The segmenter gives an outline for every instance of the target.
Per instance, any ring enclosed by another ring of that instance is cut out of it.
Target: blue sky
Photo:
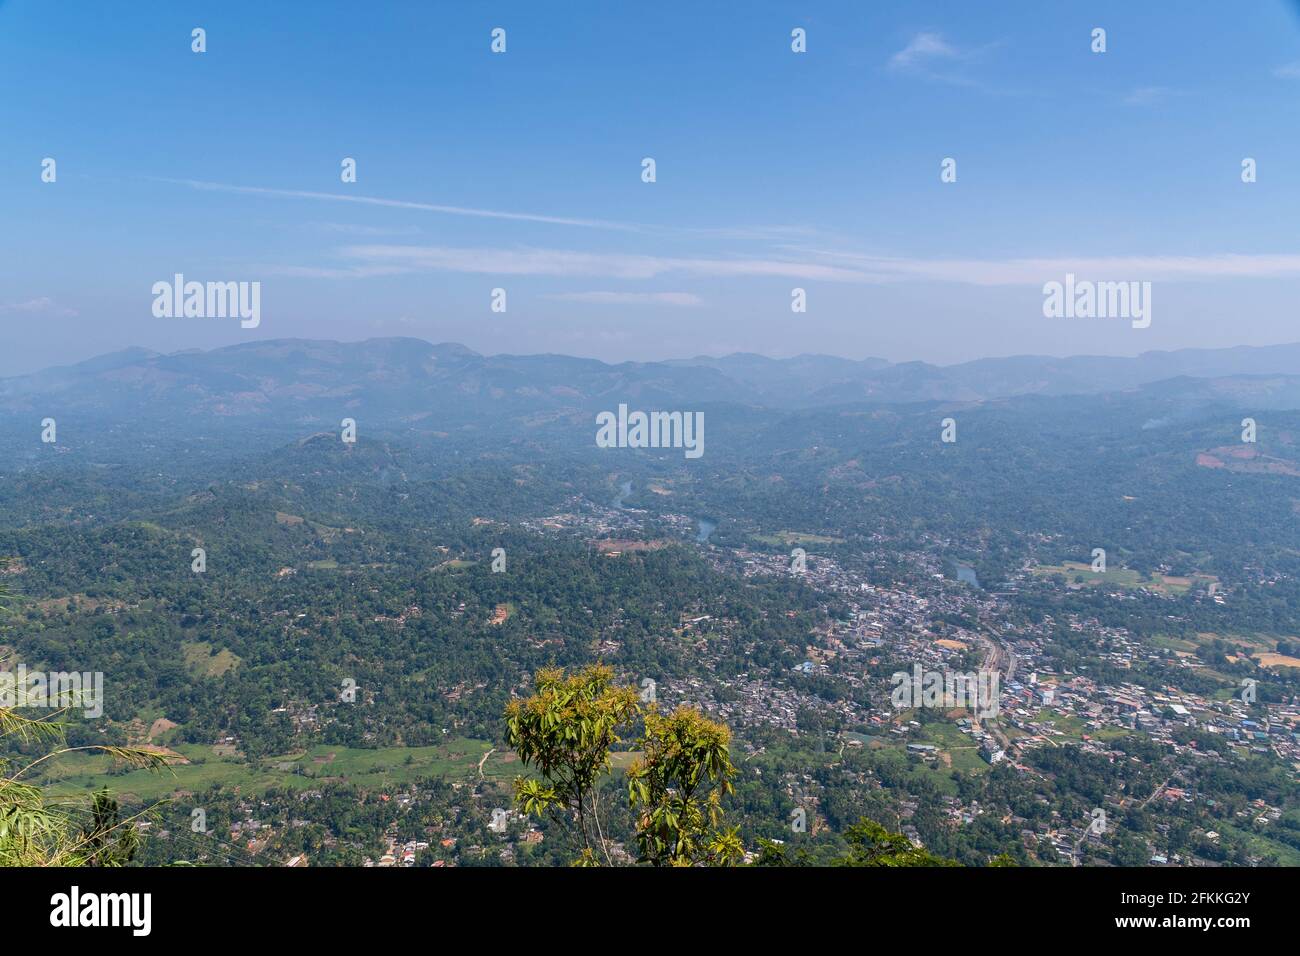
[[[1300,285],[1300,19],[1293,3],[1250,0],[1240,3],[582,3],[48,3],[0,0],[0,329],[0,374],[15,374],[137,344],[165,351],[283,337],[356,339],[396,334],[463,343],[482,352],[557,352],[631,361],[750,350],[778,356],[812,352],[944,362],[1006,354],[1133,354],[1150,349],[1295,342]],[[1091,279],[1153,282],[1152,324],[1143,330],[1112,319],[1045,319],[1042,286],[1070,271]],[[155,319],[150,286],[180,271],[190,280],[262,282],[262,323],[254,330],[227,319]],[[808,312],[790,312],[791,288],[807,289]],[[342,158],[357,159],[358,182],[340,182]],[[944,157],[957,159],[957,183],[939,182]],[[1241,183],[1242,158],[1257,160],[1258,182]],[[507,53],[490,52],[492,28],[506,29]],[[490,312],[491,289],[507,290],[507,312]],[[807,53],[790,51],[792,28],[807,30]],[[1107,29],[1107,52],[1090,51],[1092,28]],[[207,53],[191,52],[192,28],[207,30]],[[57,182],[41,182],[42,158],[57,160]],[[641,182],[642,158],[656,159],[657,182]]]

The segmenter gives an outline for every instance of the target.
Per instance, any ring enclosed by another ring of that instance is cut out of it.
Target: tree
[[[870,819],[864,817],[845,831],[844,837],[848,845],[847,852],[828,861],[829,865],[856,867],[892,867],[961,866],[958,861],[936,856],[923,849],[914,846],[905,835],[891,831]],[[792,850],[778,841],[759,840],[759,851],[752,865],[764,867],[800,867],[820,865],[806,846]],[[1005,853],[991,858],[987,865],[991,867],[1016,866],[1015,862]]]
[[[597,663],[567,676],[560,667],[538,670],[533,696],[512,702],[506,707],[507,741],[526,765],[535,766],[541,778],[517,778],[514,783],[516,803],[525,814],[549,815],[569,834],[579,852],[577,865],[613,864],[599,800],[600,779],[610,772],[610,751],[643,713],[635,689],[613,686],[613,670]],[[730,731],[693,708],[681,707],[665,716],[652,706],[644,715],[644,734],[635,745],[644,753],[627,771],[628,802],[637,816],[635,827],[641,861],[657,865],[734,864],[744,853],[737,830],[719,830],[722,797],[731,793],[735,768],[729,756]]]
[[[627,773],[628,802],[634,811],[639,811],[636,828],[641,861],[658,865],[689,866],[701,862],[717,865],[732,865],[744,855],[737,830],[718,830],[722,814],[721,798],[733,792],[732,780],[736,771],[729,754],[730,732],[725,725],[709,720],[699,710],[683,706],[664,716],[652,707],[645,717],[645,731],[642,743],[643,756],[632,764]]]
[[[87,866],[104,867],[123,866],[133,859],[140,843],[139,835],[134,827],[123,827],[117,801],[113,799],[106,788],[93,794],[91,810],[91,822],[81,831],[87,854],[86,861]]]
[[[543,779],[517,777],[514,784],[516,802],[525,814],[550,815],[581,849],[579,864],[598,863],[597,850],[607,863],[612,863],[601,817],[596,780],[610,770],[610,749],[621,741],[619,730],[639,714],[638,697],[634,689],[614,687],[612,669],[596,663],[566,677],[562,668],[543,668],[535,676],[535,693],[527,699],[511,701],[506,709],[507,743],[518,753],[523,764],[536,766]]]
[[[20,715],[13,708],[0,707],[0,742],[11,737],[23,742],[42,742],[48,745],[47,753],[15,769],[12,758],[0,757],[0,866],[116,866],[131,860],[138,842],[132,825],[135,816],[122,821],[116,803],[104,792],[95,793],[90,808],[71,802],[52,801],[39,786],[20,779],[38,765],[73,751],[103,751],[134,766],[156,768],[167,765],[165,756],[137,749],[106,746],[62,747],[63,726],[54,720],[65,711],[54,711],[48,719],[34,720]],[[85,825],[78,825],[75,813],[89,809],[90,819]],[[0,612],[6,608],[9,594],[0,586]]]
[[[955,866],[960,865],[955,861],[941,858],[913,845],[905,835],[891,832],[879,824],[869,819],[864,818],[846,830],[845,838],[849,846],[848,855],[836,861],[836,865],[852,867],[902,867]]]

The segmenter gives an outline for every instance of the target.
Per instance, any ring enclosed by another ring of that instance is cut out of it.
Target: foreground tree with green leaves
[[[46,761],[77,750],[104,751],[134,766],[155,768],[167,765],[163,756],[138,749],[102,746],[86,747],[62,747],[62,728],[56,722],[26,718],[7,708],[0,708],[0,743],[8,739],[42,742],[49,748],[43,756],[17,767],[14,759],[0,756],[0,866],[119,866],[131,861],[139,842],[134,823],[143,813],[122,819],[117,803],[105,790],[94,794],[88,807],[82,799],[61,800],[49,797],[41,787],[24,781],[23,776]]]
[[[599,798],[601,781],[611,773],[611,751],[642,718],[645,732],[635,745],[644,754],[627,770],[628,804],[636,815],[636,839],[642,861],[657,865],[732,864],[744,857],[737,831],[721,831],[722,797],[731,793],[735,769],[729,754],[730,732],[724,725],[708,720],[700,711],[684,706],[665,716],[652,706],[643,712],[635,689],[615,686],[612,669],[596,663],[567,676],[560,667],[538,670],[533,696],[511,702],[506,709],[506,739],[526,766],[534,767],[540,777],[515,779],[516,804],[525,815],[548,816],[571,836],[579,853],[577,865],[613,864],[614,860]]]
[[[611,748],[621,742],[620,731],[640,713],[636,691],[614,686],[612,668],[594,664],[566,677],[562,668],[542,668],[535,676],[535,694],[523,700],[512,700],[506,709],[507,741],[525,765],[535,766],[542,779],[519,777],[514,784],[517,805],[526,814],[551,817],[579,847],[579,864],[611,863],[610,848],[602,822],[598,780],[610,772]]]
[[[743,859],[744,849],[736,829],[728,831],[718,829],[723,815],[721,798],[732,793],[736,769],[729,756],[730,732],[725,725],[710,720],[697,709],[682,706],[665,716],[652,709],[644,715],[645,730],[641,745],[644,756],[633,763],[626,774],[630,807],[639,812],[636,829],[641,861],[657,865],[689,866],[701,862],[717,865],[733,865]]]

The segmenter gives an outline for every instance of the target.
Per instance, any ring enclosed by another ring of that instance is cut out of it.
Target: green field
[[[1154,646],[1165,650],[1195,653],[1201,647],[1198,643],[1188,640],[1165,635],[1158,635],[1151,638],[1149,642]]]
[[[933,723],[924,726],[925,742],[933,744],[951,760],[951,770],[960,773],[968,773],[972,771],[982,773],[990,770],[990,765],[981,754],[974,738],[962,732],[955,724],[945,723]]]
[[[1084,721],[1077,717],[1062,714],[1050,708],[1043,708],[1034,716],[1033,721],[1051,726],[1062,736],[1048,738],[1058,743],[1063,740],[1075,742],[1082,741],[1083,734],[1087,732]]]
[[[941,794],[951,796],[958,792],[955,769],[956,761],[951,769],[939,761],[927,762],[906,752],[904,742],[900,740],[896,745],[873,749],[869,753],[872,762],[881,765],[891,765],[896,772],[901,772],[907,780],[909,789],[916,785],[925,786],[918,781],[926,780]]]
[[[1245,842],[1248,852],[1259,855],[1276,854],[1280,865],[1284,867],[1293,867],[1300,866],[1300,851],[1286,843],[1253,832],[1225,821],[1216,820],[1213,827],[1222,834],[1235,836]]]
[[[1195,574],[1188,577],[1168,576],[1157,573],[1147,577],[1135,570],[1124,568],[1109,568],[1103,572],[1094,572],[1089,563],[1067,561],[1059,565],[1045,565],[1034,568],[1033,573],[1039,576],[1064,575],[1072,585],[1079,576],[1084,586],[1105,585],[1130,589],[1145,588],[1161,593],[1178,595],[1185,593],[1197,584],[1209,585],[1218,581],[1213,575]]]
[[[219,677],[240,664],[240,658],[227,649],[223,649],[214,654],[211,645],[206,642],[183,642],[182,647],[183,657],[186,668],[192,673],[204,677]]]
[[[1037,722],[1050,725],[1061,735],[1047,738],[1058,745],[1065,742],[1081,742],[1085,735],[1091,740],[1110,741],[1136,734],[1133,730],[1121,727],[1106,727],[1096,730],[1088,728],[1085,720],[1076,716],[1063,714],[1051,708],[1043,708],[1032,718]],[[1025,735],[1021,732],[1010,736],[1017,738]]]
[[[458,570],[474,566],[475,562],[462,559],[451,559],[441,563],[434,568],[435,571],[442,570]]]
[[[198,792],[217,784],[257,793],[273,787],[310,788],[326,780],[343,778],[362,787],[383,788],[425,777],[476,778],[479,760],[492,748],[488,742],[466,738],[455,738],[440,746],[407,748],[399,747],[364,749],[318,745],[304,752],[254,760],[216,755],[210,746],[180,744],[173,749],[191,761],[160,771],[134,770],[123,773],[108,756],[79,753],[66,755],[44,778],[53,794],[71,794],[106,787],[129,802],[148,802],[166,798],[177,792]],[[487,779],[506,780],[521,772],[514,754],[497,750],[482,766]]]
[[[974,738],[962,732],[954,723],[940,722],[923,725],[920,738],[906,740],[892,735],[869,738],[868,749],[875,759],[901,765],[911,777],[928,779],[938,790],[946,795],[957,794],[956,776],[986,773],[992,768],[981,754]],[[937,750],[930,761],[906,751],[906,743],[925,743],[934,745]],[[908,719],[909,713],[903,712],[903,719]]]

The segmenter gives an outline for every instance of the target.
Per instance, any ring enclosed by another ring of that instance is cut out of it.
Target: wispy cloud
[[[333,266],[265,265],[258,268],[260,273],[296,278],[319,279],[363,279],[408,274],[416,270],[404,265]]]
[[[1160,86],[1144,86],[1133,89],[1123,97],[1123,104],[1131,106],[1152,106],[1159,105],[1178,95],[1179,91],[1168,87]]]
[[[947,84],[981,89],[990,92],[996,92],[974,76],[970,67],[999,44],[995,43],[976,48],[960,48],[936,32],[921,32],[914,35],[905,46],[890,57],[886,65],[889,70]]]
[[[541,297],[554,300],[605,305],[623,305],[652,304],[685,307],[698,306],[703,300],[695,294],[684,292],[636,292],[586,291],[552,294],[548,294]]]
[[[325,222],[313,222],[305,224],[310,228],[325,233],[340,235],[347,235],[373,237],[407,235],[417,235],[420,231],[416,226],[402,226],[384,227],[345,223]]]
[[[433,271],[485,274],[553,276],[594,276],[610,278],[642,280],[672,274],[705,277],[725,277],[762,276],[831,281],[862,281],[859,272],[830,264],[773,259],[743,258],[691,258],[534,248],[503,248],[424,246],[358,245],[340,249],[341,256],[359,264],[349,269],[339,270],[341,276],[363,277],[367,274],[384,274],[373,270],[390,270],[414,272]]]
[[[670,226],[579,217],[565,217],[447,205],[416,201],[345,194],[251,186],[184,179],[152,178],[156,181],[185,186],[197,190],[268,197],[349,203],[394,209],[515,222],[525,222],[687,239],[719,239],[757,242],[807,239],[818,234],[817,229],[798,225]],[[379,227],[325,222],[311,224],[322,230],[373,236],[407,234],[420,231],[414,227]]]
[[[924,32],[915,35],[902,50],[895,53],[889,60],[890,69],[905,70],[932,63],[937,60],[952,60],[959,56],[958,51],[939,34]]]
[[[1300,78],[1300,61],[1295,61],[1278,66],[1272,72],[1273,76],[1280,79],[1295,80]]]
[[[1034,257],[995,259],[931,259],[878,256],[815,248],[786,246],[787,258],[672,257],[536,248],[499,248],[430,246],[358,245],[337,250],[344,264],[336,267],[284,267],[263,270],[302,277],[358,279],[410,273],[441,272],[511,276],[593,277],[621,280],[647,280],[673,275],[694,278],[776,278],[796,280],[872,284],[911,282],[949,282],[983,286],[1038,285],[1071,273],[1096,280],[1180,280],[1287,277],[1300,276],[1300,254],[1221,254],[1192,256]],[[691,293],[597,292],[554,293],[555,298],[612,304],[640,302],[679,305],[696,304]]]
[[[77,310],[61,306],[49,297],[39,297],[23,301],[4,304],[0,304],[0,313],[11,313],[44,314],[59,317],[69,317],[78,315]]]
[[[1300,277],[1300,253],[1252,254],[1229,253],[1194,256],[1167,256],[1057,257],[990,259],[925,259],[882,257],[822,250],[800,249],[804,255],[840,265],[859,274],[865,282],[927,281],[951,282],[987,286],[1010,285],[1038,285],[1071,273],[1094,280],[1136,281]]]
[[[164,179],[160,181],[187,186],[199,190],[252,195],[349,203],[467,217],[550,224],[597,229],[639,232],[641,227],[633,224],[594,219],[564,217],[457,206],[347,194],[236,185],[194,180]]]

